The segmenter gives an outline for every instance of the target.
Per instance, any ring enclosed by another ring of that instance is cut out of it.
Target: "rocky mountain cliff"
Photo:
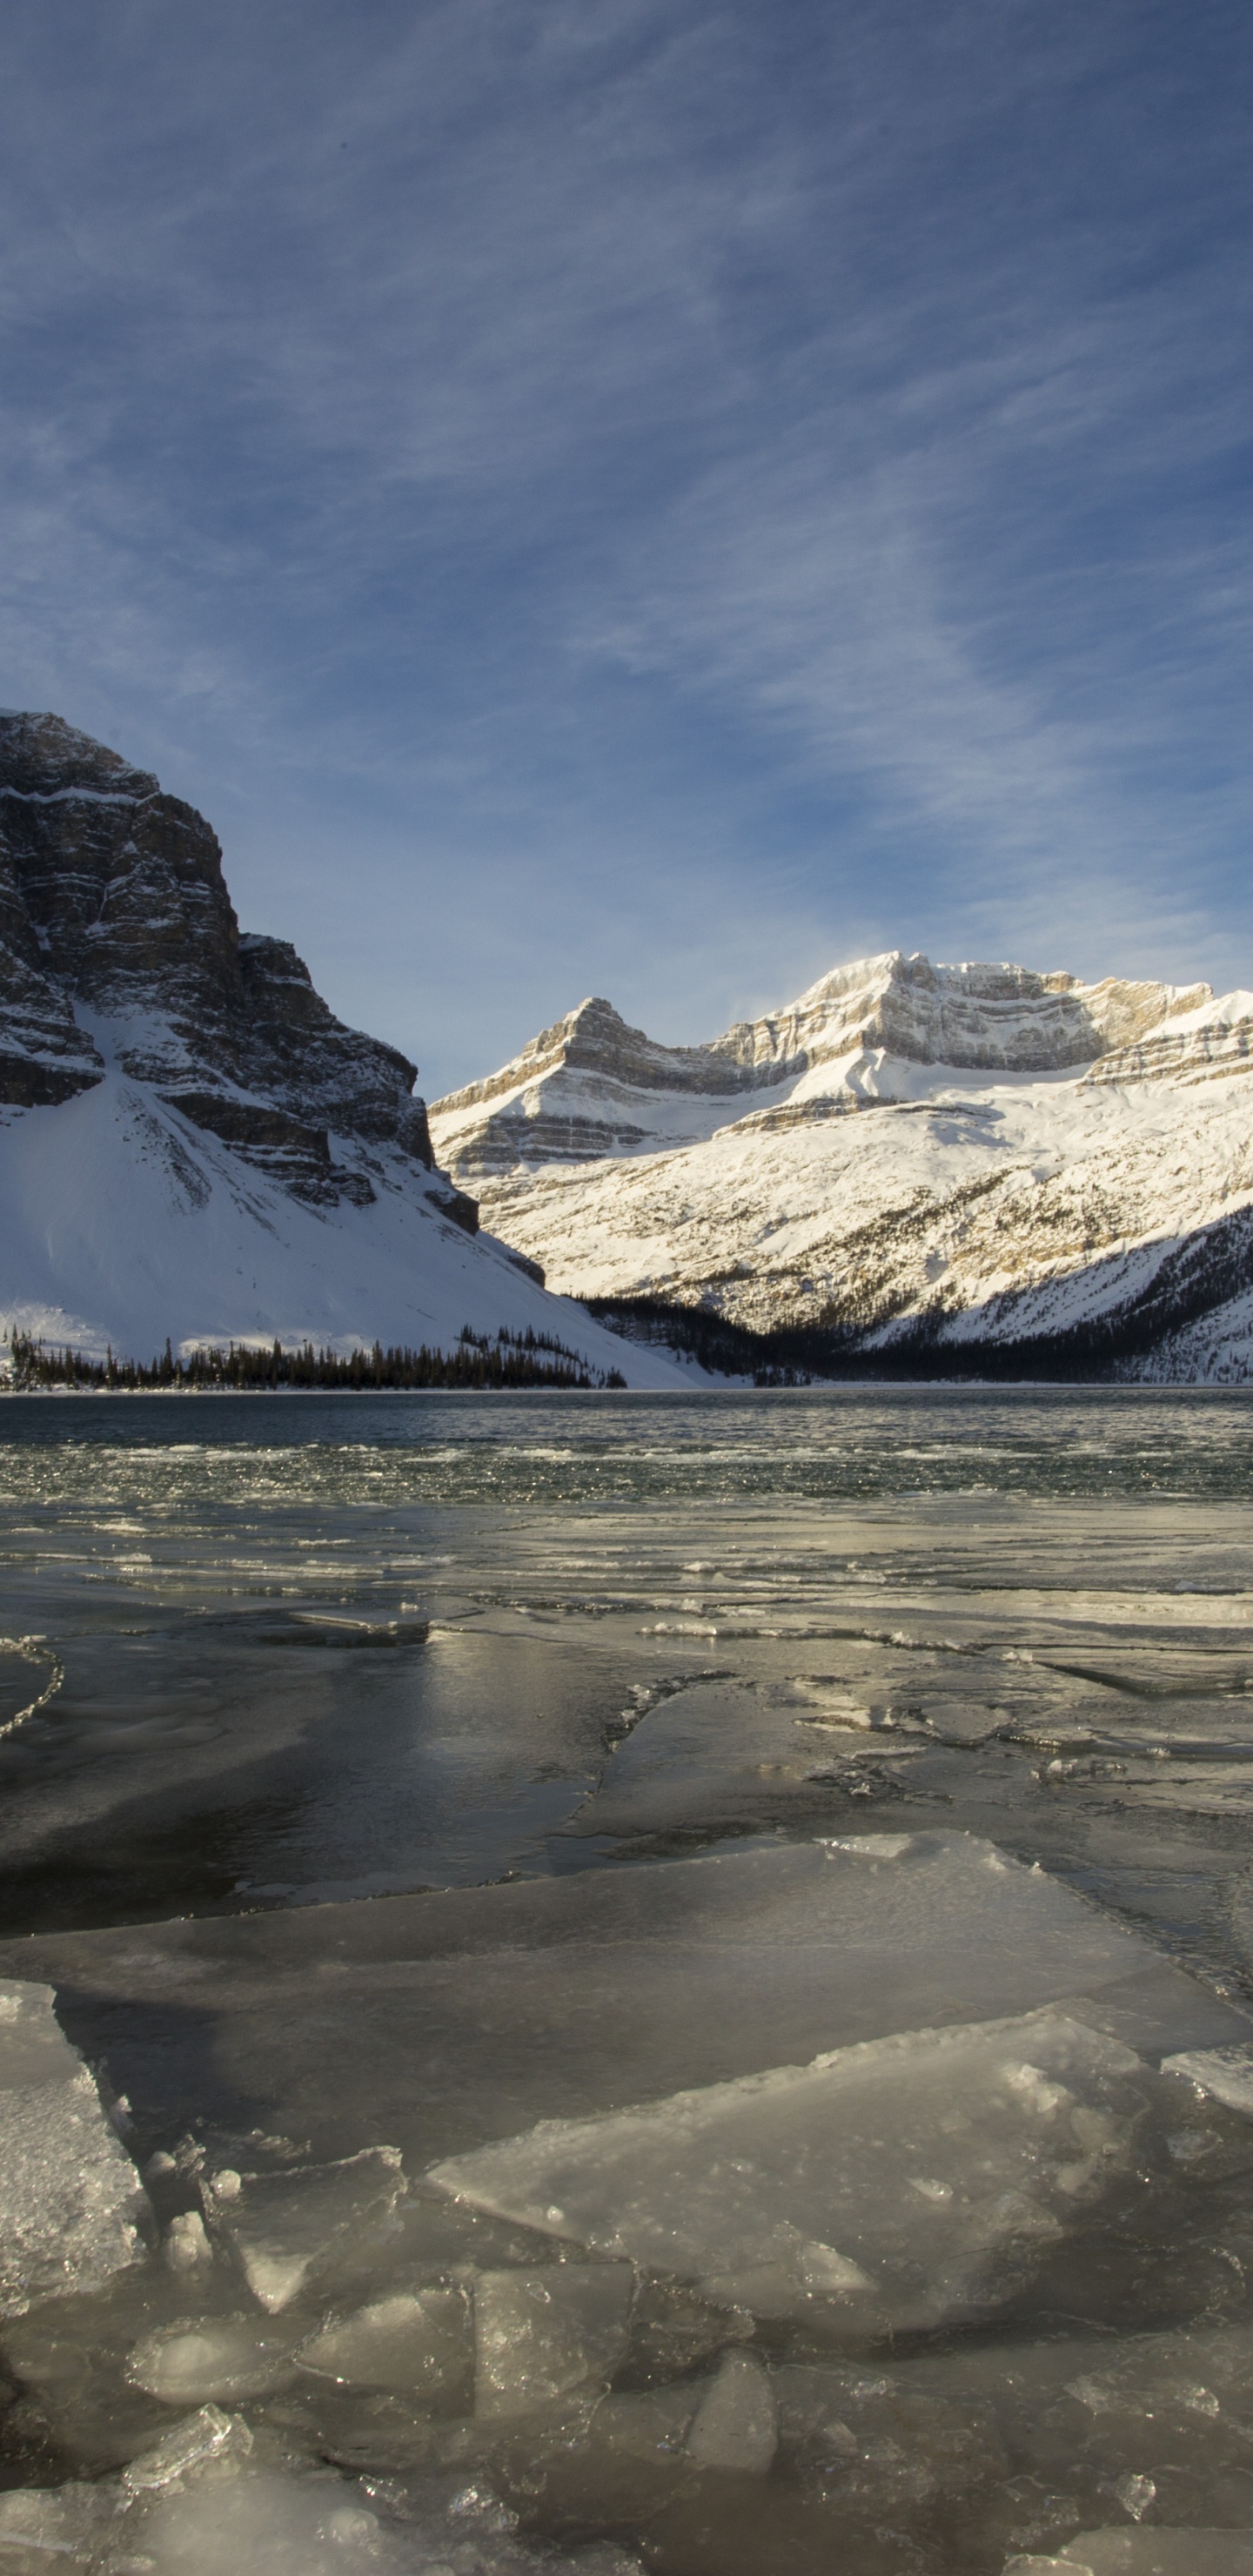
[[[0,714],[0,1100],[23,1107],[61,1103],[103,1079],[107,1064],[91,1032],[95,1013],[120,1024],[116,1061],[123,1074],[154,1087],[163,1103],[313,1204],[369,1203],[374,1193],[360,1157],[333,1161],[329,1133],[362,1145],[391,1144],[430,1170],[433,1160],[424,1104],[412,1095],[417,1070],[396,1050],[344,1027],[318,996],[294,947],[278,939],[241,935],[224,881],[218,841],[205,820],[115,753],[50,715]],[[472,1202],[448,1190],[446,1209],[472,1232],[478,1219]]]
[[[350,1346],[363,1339],[451,1346],[461,1328],[533,1327],[586,1348],[591,1366],[621,1365],[622,1345],[545,1295],[537,1265],[478,1234],[477,1204],[436,1168],[414,1067],[398,1050],[343,1026],[314,990],[305,964],[285,940],[240,933],[211,826],[152,777],[51,714],[0,713],[0,1327],[145,1357],[155,1344],[269,1337]]]
[[[1010,965],[933,966],[924,956],[896,952],[835,969],[783,1011],[735,1027],[700,1047],[665,1048],[625,1023],[607,1000],[591,998],[543,1033],[500,1071],[436,1103],[441,1154],[467,1186],[554,1162],[579,1162],[696,1142],[746,1114],[787,1104],[831,1099],[853,1107],[859,1097],[890,1097],[894,1065],[1023,1073],[1088,1068],[1114,1050],[1124,1053],[1213,1001],[1208,989],[1110,980],[1088,987],[1066,973],[1038,974]]]
[[[941,966],[896,952],[834,970],[790,1006],[695,1049],[664,1049],[624,1024],[606,1001],[585,1002],[495,1075],[435,1104],[430,1119],[438,1153],[503,1237],[542,1260],[555,1287],[602,1301],[631,1329],[667,1331],[666,1307],[755,1331],[800,1335],[812,1357],[907,1367],[973,1366],[978,1351],[1031,1368],[1192,1376],[1253,1374],[1253,996],[1110,978],[1096,983],[1004,965]]]

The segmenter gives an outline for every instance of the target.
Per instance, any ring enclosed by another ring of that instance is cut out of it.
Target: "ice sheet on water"
[[[312,2142],[318,2157],[342,2157],[384,2138],[396,2142],[412,2169],[552,2116],[579,2117],[915,2027],[989,2019],[1079,1997],[1085,2014],[1147,2054],[1247,2041],[1246,2017],[1067,1888],[970,1834],[930,1832],[805,1843],[499,1886],[234,1918],[203,1918],[134,1930],[49,1936],[27,1946],[77,1990],[81,2027],[107,2036],[111,2063],[152,2129],[173,2138],[194,2119],[249,2120]]]
[[[186,2459],[179,2473],[143,2490],[118,2481],[0,2495],[0,2565],[8,2576],[47,2576],[51,2567],[75,2568],[105,2576],[250,2576],[421,2576],[575,2576],[638,2576],[637,2561],[605,2543],[568,2555],[547,2549],[537,2553],[516,2536],[514,2518],[487,2487],[443,2482],[414,2491],[346,2479],[328,2468],[295,2473],[247,2457],[238,2419],[218,2419],[229,2428],[215,2448]]]
[[[381,2298],[327,2324],[297,2347],[295,2358],[300,2369],[314,2376],[361,2388],[407,2391],[433,2399],[466,2395],[474,2368],[470,2311],[464,2291],[456,2286],[434,2285]]]
[[[481,2273],[474,2285],[477,2412],[483,2416],[523,2415],[574,2393],[607,2383],[626,2352],[634,2281],[630,2264],[612,2262],[598,2265],[556,2264],[533,2270],[513,2269]]]
[[[385,2224],[405,2187],[400,2152],[390,2146],[373,2146],[326,2166],[301,2168],[291,2173],[242,2176],[232,2168],[221,2169],[205,2186],[205,2214],[212,2228],[223,2236],[237,2257],[250,2291],[270,2314],[280,2313],[309,2282],[354,2253]]]
[[[564,1836],[640,1837],[698,1824],[711,1827],[815,1803],[815,1789],[807,1774],[832,1753],[832,1736],[827,1726],[804,1706],[778,1705],[748,1686],[731,1682],[697,1682],[649,1710],[614,1751],[597,1790],[559,1832]],[[870,1725],[870,1714],[860,1714],[848,1723]]]
[[[1253,2046],[1237,2044],[1226,2048],[1177,2052],[1163,2060],[1163,2072],[1179,2075],[1192,2083],[1197,2089],[1242,2114],[1253,2116]]]
[[[289,2383],[295,2374],[288,2340],[265,2330],[254,2315],[202,2319],[159,2329],[139,2342],[130,2355],[126,2376],[132,2385],[170,2405],[196,2407],[210,2401],[227,2405],[269,2393]]]
[[[48,2576],[52,2568],[86,2567],[102,2545],[117,2507],[112,2491],[81,2480],[50,2490],[19,2488],[0,2493],[0,2567],[6,2576]]]
[[[179,2422],[158,2444],[129,2461],[122,2475],[123,2492],[131,2496],[159,2492],[182,2484],[188,2476],[208,2463],[223,2462],[233,2466],[253,2452],[253,2433],[241,2417],[229,2415],[210,2404]]]
[[[1005,2576],[1085,2576],[1253,2576],[1253,2533],[1202,2529],[1105,2529],[1080,2534],[1055,2556],[1017,2555],[1006,2562]]]
[[[778,2445],[777,2411],[769,2374],[759,2357],[747,2352],[729,2353],[700,2401],[688,2432],[686,2446],[689,2457],[701,2468],[764,2475],[772,2464]]]
[[[430,2178],[441,2189],[518,2222],[698,2284],[704,2295],[764,2317],[814,2316],[867,2333],[937,2326],[993,2308],[1029,2275],[1040,2252],[1130,2164],[1151,2078],[1132,2051],[1064,2014],[1047,2010],[1001,2022],[907,2033],[586,2122],[545,2122],[529,2133],[436,2165]]]
[[[0,1984],[0,2316],[15,2316],[43,2297],[95,2286],[137,2259],[142,2249],[136,2223],[144,2198],[136,2174],[104,2112],[92,2077],[56,2022],[51,1986],[13,1981]]]

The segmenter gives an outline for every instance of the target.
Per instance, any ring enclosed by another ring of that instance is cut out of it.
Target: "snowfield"
[[[486,1223],[543,1264],[553,1288],[578,1297],[653,1298],[706,1308],[754,1330],[811,1325],[836,1330],[861,1354],[1071,1342],[1082,1375],[1082,1336],[1096,1335],[1091,1358],[1137,1376],[1242,1379],[1253,1365],[1253,1087],[1253,996],[1110,982],[1093,988],[1015,968],[940,968],[893,953],[827,977],[789,1011],[698,1050],[657,1050],[626,1029],[615,1067],[607,1004],[585,1005],[493,1080],[434,1105],[431,1133],[442,1162],[480,1198]],[[694,1088],[692,1058],[739,1068],[738,1093]]]
[[[552,1334],[584,1355],[593,1370],[619,1369],[632,1386],[658,1387],[691,1381],[666,1355],[637,1350],[531,1280],[490,1236],[470,1236],[440,1211],[447,1184],[383,1146],[370,1155],[371,1205],[307,1206],[116,1068],[116,1051],[125,1032],[96,1019],[93,1030],[112,1061],[103,1081],[60,1106],[0,1111],[0,1331],[17,1329],[99,1359],[107,1352],[147,1359],[172,1338],[176,1352],[227,1341],[325,1344],[342,1353],[375,1341],[452,1349],[463,1325],[492,1334],[502,1325]]]

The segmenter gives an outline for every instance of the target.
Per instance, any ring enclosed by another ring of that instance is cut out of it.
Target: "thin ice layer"
[[[1248,2040],[1245,2016],[1044,1872],[1020,1866],[976,1835],[925,1832],[727,1853],[624,1870],[342,1905],[45,1937],[24,1947],[76,1988],[79,2028],[107,2033],[111,2067],[147,2120],[171,2135],[205,2117],[311,2139],[317,2156],[341,2156],[388,2138],[418,2167],[552,2117],[579,2118],[913,2028],[988,2019],[1082,1997],[1084,2014],[1146,2054]]]
[[[1055,2576],[1119,2576],[1253,2576],[1253,2534],[1239,2531],[1192,2529],[1161,2529],[1152,2526],[1135,2529],[1105,2529],[1080,2534],[1056,2556],[1018,2555],[1007,2562],[1005,2576]]]
[[[388,2576],[555,2576],[638,2576],[638,2562],[608,2543],[570,2555],[532,2549],[515,2536],[516,2517],[501,2506],[489,2487],[448,2481],[404,2497],[396,2514],[372,2492],[326,2468],[293,2474],[249,2460],[250,2440],[238,2418],[195,2419],[180,2469],[142,2488],[114,2481],[0,2495],[0,2554],[8,2576],[48,2576],[49,2568],[76,2569],[100,2576],[242,2576]]]
[[[415,2291],[398,2292],[366,2304],[347,2316],[334,2319],[298,2347],[295,2357],[300,2369],[316,2377],[360,2388],[406,2390],[426,2397],[462,2393],[472,2373],[471,2321],[464,2292],[456,2286],[433,2285]]]
[[[1001,2022],[903,2034],[587,2122],[546,2122],[527,2134],[436,2165],[430,2179],[450,2194],[503,2217],[697,2283],[705,2296],[770,2318],[824,2313],[876,2331],[932,2327],[984,2312],[1029,2275],[1035,2257],[1131,2160],[1147,2073],[1132,2051],[1061,2013],[1046,2011]]]
[[[481,2273],[475,2282],[476,2412],[486,2416],[520,2415],[547,2406],[574,2391],[606,2383],[625,2355],[634,2282],[627,2264],[556,2264],[536,2269],[506,2269]]]
[[[249,2287],[263,2308],[274,2315],[286,2307],[302,2288],[386,2220],[404,2187],[399,2151],[380,2145],[328,2166],[298,2169],[283,2175],[242,2177],[233,2171],[219,2174],[206,2191],[206,2212],[233,2249]]]
[[[0,1986],[0,2315],[15,2316],[49,2295],[96,2288],[116,2271],[136,2260],[141,2249],[135,2221],[144,2200],[134,2169],[105,2116],[92,2077],[56,2023],[51,1986],[8,1981]]]

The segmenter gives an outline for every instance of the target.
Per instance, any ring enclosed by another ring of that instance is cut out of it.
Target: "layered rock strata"
[[[398,1050],[345,1027],[321,1000],[293,946],[276,938],[241,934],[224,880],[219,842],[203,816],[160,788],[158,780],[52,715],[0,715],[0,1101],[19,1108],[63,1103],[102,1080],[109,1060],[128,1078],[152,1087],[163,1104],[309,1204],[369,1203],[375,1194],[367,1164],[370,1147],[396,1148],[429,1171],[433,1158],[424,1103],[414,1095],[416,1069]],[[473,1201],[449,1188],[443,1194],[446,1212],[472,1232],[478,1220]]]
[[[1004,965],[941,966],[896,952],[835,970],[786,1009],[737,1026],[702,1048],[664,1049],[624,1024],[606,1001],[584,1003],[493,1076],[434,1104],[431,1129],[442,1161],[481,1196],[492,1229],[545,1264],[550,1283],[574,1296],[692,1308],[757,1333],[801,1329],[833,1337],[845,1353],[939,1355],[949,1346],[1028,1345],[1031,1361],[1081,1374],[1116,1361],[1173,1374],[1253,1374],[1253,1143],[1250,1128],[1253,995],[1108,977],[1096,983]]]

